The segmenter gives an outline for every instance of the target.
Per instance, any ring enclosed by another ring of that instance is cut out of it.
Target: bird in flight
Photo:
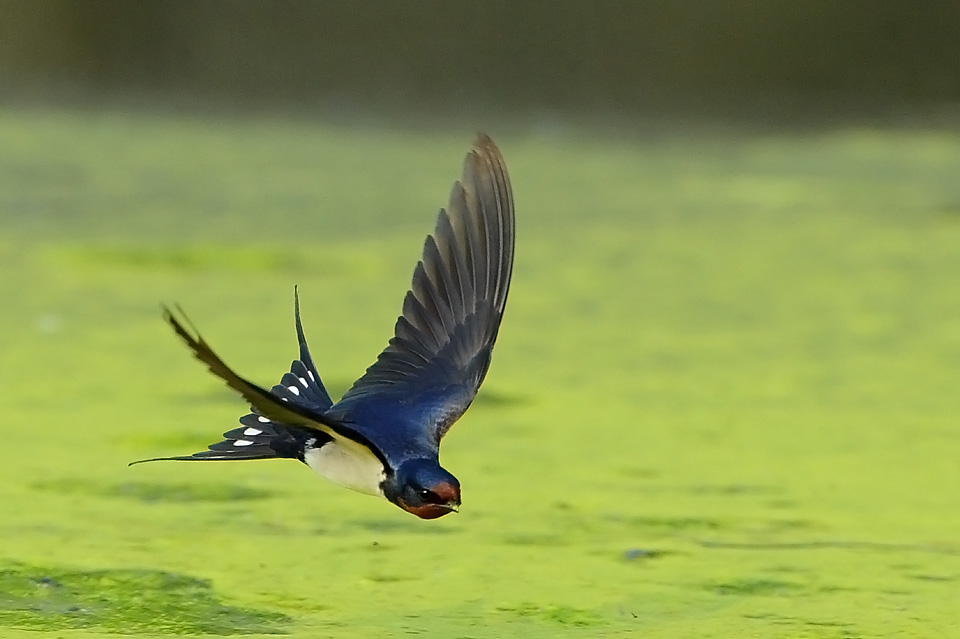
[[[454,184],[447,209],[441,208],[433,234],[427,237],[392,338],[379,357],[335,404],[324,387],[308,349],[300,319],[298,295],[295,288],[295,320],[300,356],[270,391],[236,374],[211,348],[178,307],[177,314],[164,307],[164,318],[197,358],[251,405],[251,412],[239,419],[241,426],[223,434],[224,440],[191,455],[147,459],[135,463],[164,460],[205,461],[295,458],[330,481],[359,492],[383,497],[404,510],[424,519],[434,519],[458,510],[462,500],[459,481],[439,464],[439,441],[471,404],[487,372],[507,299],[514,256],[514,205],[507,170],[499,150],[488,136],[480,134],[466,158],[461,180]]]

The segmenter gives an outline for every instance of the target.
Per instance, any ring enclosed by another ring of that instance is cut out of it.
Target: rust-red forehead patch
[[[460,501],[460,491],[458,486],[448,482],[444,482],[433,485],[430,490],[447,503],[454,503],[459,505]]]

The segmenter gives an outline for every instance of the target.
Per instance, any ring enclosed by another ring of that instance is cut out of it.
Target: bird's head
[[[456,512],[461,503],[459,481],[434,461],[424,459],[408,460],[402,464],[384,486],[384,494],[392,502],[404,510],[424,519],[435,519],[452,512]]]

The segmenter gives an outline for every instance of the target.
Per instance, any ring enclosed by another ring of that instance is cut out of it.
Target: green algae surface
[[[603,134],[490,126],[510,166],[519,212],[514,286],[490,375],[476,403],[444,441],[442,460],[464,485],[461,513],[425,523],[383,502],[331,486],[294,461],[127,465],[131,460],[198,451],[235,425],[245,406],[197,364],[159,318],[159,303],[180,303],[220,354],[243,374],[265,385],[276,381],[297,352],[292,319],[293,286],[299,285],[305,327],[319,368],[333,393],[343,392],[385,346],[416,259],[472,138],[471,129],[425,133],[400,128],[126,113],[0,111],[0,416],[0,637],[166,636],[174,634],[323,637],[429,637],[864,638],[956,636],[960,570],[960,131],[945,129],[830,128],[799,133],[666,129]]]
[[[288,619],[285,615],[248,610],[223,605],[212,596],[208,581],[159,571],[129,570],[72,571],[8,565],[0,571],[0,625],[40,630],[93,628],[102,631],[127,634],[150,633],[227,635],[272,632],[279,633],[271,627]]]

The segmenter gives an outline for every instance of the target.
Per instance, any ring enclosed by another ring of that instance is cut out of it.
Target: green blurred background
[[[0,2],[0,631],[4,638],[253,634],[343,638],[420,635],[458,639],[642,637],[653,639],[954,637],[960,575],[960,109],[960,5],[955,2],[462,2]],[[443,462],[465,487],[462,512],[430,523],[323,482],[295,463],[125,465],[131,460],[198,451],[235,425],[245,406],[192,360],[159,318],[159,302],[180,302],[224,358],[250,379],[271,385],[295,356],[291,292],[297,283],[314,358],[334,396],[345,390],[386,343],[420,249],[477,130],[488,131],[500,144],[515,184],[518,230],[516,272],[491,371],[475,404],[443,442]]]

